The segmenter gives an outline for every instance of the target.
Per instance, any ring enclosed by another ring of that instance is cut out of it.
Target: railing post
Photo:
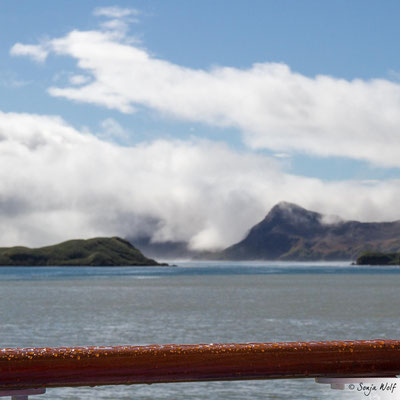
[[[7,397],[11,396],[11,400],[29,400],[29,396],[32,395],[36,395],[43,394],[47,391],[46,390],[45,388],[38,388],[34,389],[14,390],[6,390],[0,391],[0,397]]]

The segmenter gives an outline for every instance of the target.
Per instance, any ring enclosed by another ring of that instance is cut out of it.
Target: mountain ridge
[[[244,239],[222,251],[220,257],[228,260],[250,260],[254,259],[269,260],[309,261],[314,260],[353,260],[364,251],[372,250],[376,251],[393,252],[400,249],[400,221],[386,222],[371,222],[365,223],[357,221],[348,221],[311,211],[292,203],[282,202],[274,206],[262,221],[252,227],[247,234]]]

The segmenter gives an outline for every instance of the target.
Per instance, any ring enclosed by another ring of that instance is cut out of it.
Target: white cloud
[[[126,36],[129,30],[129,26],[131,23],[135,23],[139,22],[137,18],[133,17],[140,14],[138,10],[130,8],[123,8],[115,6],[110,7],[104,7],[96,8],[93,13],[96,16],[109,18],[105,21],[100,23],[100,27],[115,39],[123,39],[127,42],[134,42],[137,40],[133,38],[129,38]]]
[[[123,8],[116,6],[113,6],[109,7],[100,7],[95,9],[93,13],[96,16],[102,16],[112,18],[121,18],[136,15],[140,14],[138,13],[140,12],[136,9],[128,8]]]
[[[188,240],[193,248],[223,247],[241,239],[247,229],[260,220],[275,203],[282,200],[294,202],[311,209],[352,219],[371,220],[391,220],[399,218],[398,200],[400,196],[400,182],[395,180],[376,183],[348,182],[327,182],[286,174],[280,170],[280,164],[274,159],[250,153],[234,151],[224,144],[201,140],[195,141],[162,140],[125,147],[101,140],[88,133],[81,133],[57,117],[0,112],[0,242],[2,246],[19,244],[42,245],[76,237],[88,237],[100,235],[134,236],[140,234],[149,234],[156,240]]]
[[[115,120],[111,118],[108,118],[100,122],[101,133],[98,136],[103,139],[108,140],[121,140],[126,141],[130,136],[126,130]]]
[[[81,85],[90,81],[90,77],[83,75],[72,75],[71,77],[70,75],[69,82],[73,85]]]
[[[224,215],[243,206],[254,195],[247,195],[242,189],[251,170],[265,169],[265,177],[274,177],[274,163],[267,159],[234,153],[224,145],[208,142],[157,141],[132,147],[123,147],[97,139],[94,135],[79,133],[60,118],[25,114],[0,113],[0,221],[2,228],[0,235],[0,244],[7,245],[20,243],[35,245],[49,243],[73,237],[85,237],[97,235],[134,235],[139,232],[151,234],[157,240],[170,239],[174,240],[191,239],[194,246],[210,246],[212,242],[206,240],[206,232],[213,228],[212,246],[221,245],[240,236],[240,225],[249,219],[253,221],[259,200],[253,199],[255,203],[235,216],[233,225],[237,225],[237,233],[225,231],[232,223]],[[233,165],[236,173],[231,174]],[[105,125],[110,125],[109,119]]]
[[[28,56],[30,57],[37,62],[41,63],[45,61],[47,57],[49,52],[48,51],[43,45],[27,45],[19,43],[17,43],[10,49],[10,54],[14,56]]]
[[[275,156],[273,157],[284,159],[290,158],[290,154],[284,153],[276,153],[272,155]]]
[[[337,156],[363,160],[383,166],[400,166],[398,151],[400,143],[400,84],[382,79],[349,81],[322,75],[310,78],[294,72],[285,64],[267,63],[255,64],[249,69],[218,67],[208,70],[197,70],[184,67],[153,57],[143,49],[119,40],[111,33],[96,31],[74,31],[62,38],[52,40],[49,45],[53,52],[75,58],[80,69],[94,78],[89,84],[79,87],[52,87],[48,90],[51,95],[94,104],[127,113],[134,112],[136,105],[142,105],[174,118],[218,126],[240,128],[245,142],[252,149],[267,148],[279,153],[300,152],[324,157]]]
[[[114,33],[116,38],[120,38],[124,36],[127,32],[129,28],[129,23],[120,19],[114,19],[101,23],[100,25],[105,31],[109,31]]]

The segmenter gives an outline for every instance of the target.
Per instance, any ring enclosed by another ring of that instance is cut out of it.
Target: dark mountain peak
[[[271,210],[271,211],[275,209],[287,210],[288,209],[296,209],[300,210],[307,211],[306,209],[294,203],[289,202],[285,201],[281,201],[275,205]]]
[[[314,227],[322,225],[321,224],[322,215],[316,212],[310,211],[293,203],[285,202],[280,202],[271,209],[264,220],[260,223],[262,224],[285,226],[283,227],[287,228],[290,226],[303,229],[307,229],[310,225]]]
[[[243,240],[226,249],[223,253],[223,257],[227,259],[250,259],[313,260],[336,260],[355,259],[362,251],[369,250],[388,252],[400,252],[400,221],[381,223],[366,223],[355,221],[347,221],[335,216],[325,215],[311,211],[292,203],[280,202],[272,208],[265,218],[251,229]]]
[[[302,207],[294,203],[287,202],[283,201],[282,201],[278,203],[270,210],[269,214],[289,215],[288,216],[296,214],[317,214]]]

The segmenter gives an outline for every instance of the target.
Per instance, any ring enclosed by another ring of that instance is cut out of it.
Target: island
[[[375,252],[370,251],[362,253],[357,259],[355,264],[359,265],[400,265],[400,253],[389,253]]]
[[[0,266],[165,266],[169,264],[161,264],[152,259],[146,257],[128,241],[118,237],[96,237],[98,238],[71,240],[59,244],[38,248],[30,248],[21,246],[4,248],[0,248]]]

